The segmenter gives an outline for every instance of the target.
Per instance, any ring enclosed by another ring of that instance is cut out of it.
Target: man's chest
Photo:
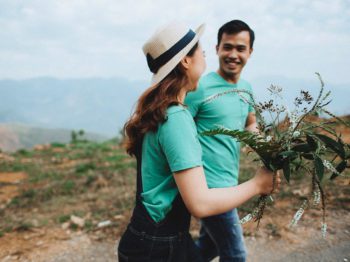
[[[197,115],[197,122],[202,122],[206,128],[215,128],[219,125],[232,129],[244,129],[249,110],[249,104],[247,103],[247,99],[243,94],[239,94],[235,92],[219,96],[212,100],[207,102],[203,102]],[[206,97],[210,97],[222,92],[224,91],[212,91],[207,93]]]

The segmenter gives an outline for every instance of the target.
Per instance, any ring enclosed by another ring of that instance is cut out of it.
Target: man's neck
[[[222,70],[218,69],[217,71],[217,75],[218,73],[222,78],[228,82],[228,83],[237,84],[240,78],[240,74],[231,76],[227,76],[229,75],[223,73]]]

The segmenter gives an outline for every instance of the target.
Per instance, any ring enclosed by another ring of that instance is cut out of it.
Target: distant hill
[[[146,84],[138,82],[131,82],[124,79],[115,78],[107,79],[94,78],[88,79],[59,79],[45,77],[23,80],[0,80],[0,123],[21,123],[46,128],[83,129],[87,131],[98,133],[112,137],[116,136],[126,120],[130,116],[131,110],[142,90],[146,88]]]
[[[46,77],[21,80],[0,80],[0,123],[18,123],[45,128],[62,128],[72,130],[84,129],[85,131],[102,134],[111,138],[116,136],[129,116],[140,94],[148,86],[148,82],[135,82],[120,78],[59,79]],[[316,97],[320,85],[316,77],[310,76],[311,80],[288,78],[277,76],[268,76],[256,79],[247,79],[252,85],[258,101],[270,99],[267,89],[272,83],[284,87],[283,93],[286,101],[292,108],[293,99],[301,89],[308,90]],[[329,107],[332,112],[342,115],[350,114],[350,104],[347,100],[350,96],[350,85],[334,85],[326,81],[326,90],[331,90],[333,100]]]
[[[54,142],[67,143],[71,141],[71,130],[63,129],[51,129],[39,128],[16,124],[0,124],[0,150],[9,152],[13,152],[19,149],[30,149],[34,146],[40,144],[46,144]],[[90,133],[86,133],[83,137],[88,140],[100,142],[107,140],[106,136]]]

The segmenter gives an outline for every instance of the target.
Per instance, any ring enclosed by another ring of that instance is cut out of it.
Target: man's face
[[[250,56],[253,50],[250,46],[250,37],[248,31],[243,31],[236,34],[229,34],[223,33],[220,43],[216,48],[217,54],[219,58],[219,66],[220,64],[219,72],[221,76],[225,79],[230,82],[237,82],[242,70]]]

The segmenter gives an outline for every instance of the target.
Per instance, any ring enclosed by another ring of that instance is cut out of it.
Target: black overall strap
[[[142,143],[140,143],[138,147],[136,155],[137,163],[137,178],[136,201],[136,207],[135,207],[132,220],[137,220],[140,225],[140,218],[143,223],[147,223],[147,226],[142,226],[138,229],[140,230],[151,225],[152,228],[157,229],[158,234],[167,234],[170,232],[174,233],[188,231],[189,227],[190,219],[190,215],[187,209],[184,204],[180,194],[177,195],[172,204],[172,209],[161,222],[156,222],[152,219],[142,202],[142,194],[143,190],[142,179]]]
[[[142,171],[141,173],[142,167],[142,142],[140,142],[137,147],[136,159],[137,161],[137,183],[136,198],[136,202],[137,204],[141,204],[142,200],[141,194],[143,190],[142,181]]]

